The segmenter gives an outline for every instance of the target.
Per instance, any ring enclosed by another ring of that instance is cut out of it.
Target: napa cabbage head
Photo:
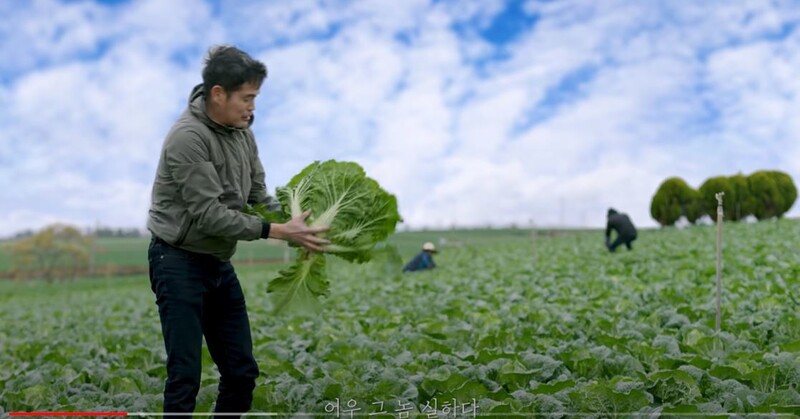
[[[310,164],[290,180],[286,186],[278,188],[276,194],[283,207],[283,214],[267,213],[261,206],[250,210],[268,221],[283,220],[301,215],[308,210],[312,211],[306,222],[312,226],[326,226],[328,230],[320,235],[331,242],[325,246],[325,252],[351,262],[366,262],[372,258],[374,247],[393,233],[400,219],[396,198],[385,190],[374,180],[368,177],[362,167],[358,163],[331,160]],[[305,311],[318,309],[318,297],[329,295],[329,286],[325,272],[325,255],[298,247],[298,254],[294,265],[280,272],[280,276],[269,282],[268,292],[273,293],[275,308],[279,311],[289,308],[297,308]]]
[[[361,166],[353,162],[340,162],[331,160],[322,163],[314,162],[290,180],[287,186],[277,189],[277,195],[284,208],[289,210],[289,217],[300,216],[305,210],[312,210],[308,220],[309,225],[329,227],[329,231],[320,235],[331,241],[325,251],[350,261],[362,262],[371,259],[371,252],[376,244],[386,239],[395,229],[399,217],[396,198],[381,188],[376,181],[368,177]]]

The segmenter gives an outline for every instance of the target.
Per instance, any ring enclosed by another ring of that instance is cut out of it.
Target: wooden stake
[[[716,274],[716,316],[715,329],[717,333],[721,330],[721,313],[722,271],[722,234],[723,212],[723,200],[724,192],[720,192],[715,194],[718,203],[717,212],[717,251]]]

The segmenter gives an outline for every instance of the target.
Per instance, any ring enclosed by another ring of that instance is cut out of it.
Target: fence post
[[[723,211],[723,200],[724,192],[720,192],[715,194],[718,203],[717,210],[717,233],[716,237],[717,247],[716,276],[716,317],[715,328],[716,332],[719,332],[721,328],[721,313],[722,271],[722,235]]]
[[[98,236],[99,225],[99,221],[95,221],[95,226],[93,230],[91,230],[90,239],[89,257],[88,264],[88,276],[93,277],[95,272],[96,258],[96,251]]]
[[[536,227],[532,218],[529,222],[530,228],[530,235],[531,249],[532,260],[535,265],[537,261],[537,239],[536,235],[537,235]]]

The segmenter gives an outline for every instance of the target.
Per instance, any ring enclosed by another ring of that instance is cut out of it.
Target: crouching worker
[[[606,246],[610,252],[614,252],[618,246],[625,244],[628,250],[632,250],[632,243],[637,237],[637,231],[635,227],[627,214],[617,212],[615,209],[609,207],[607,215],[607,226],[605,234],[605,242]],[[613,243],[610,240],[610,236],[613,229],[616,232],[617,236]]]
[[[418,271],[432,269],[436,267],[435,263],[432,256],[433,254],[437,253],[434,244],[430,242],[425,242],[422,247],[422,250],[403,268],[403,272]]]

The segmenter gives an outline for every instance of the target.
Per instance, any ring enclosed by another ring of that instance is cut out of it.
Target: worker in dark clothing
[[[607,226],[605,234],[605,240],[606,246],[610,252],[614,252],[616,248],[624,243],[628,250],[632,250],[632,243],[637,237],[637,231],[635,227],[627,214],[617,212],[615,209],[609,207],[607,215]],[[613,243],[610,240],[611,233],[612,229],[616,232],[617,236]]]
[[[425,242],[422,247],[422,251],[415,256],[403,269],[403,272],[418,271],[432,269],[436,267],[432,257],[433,254],[437,253],[434,244],[430,242]]]

